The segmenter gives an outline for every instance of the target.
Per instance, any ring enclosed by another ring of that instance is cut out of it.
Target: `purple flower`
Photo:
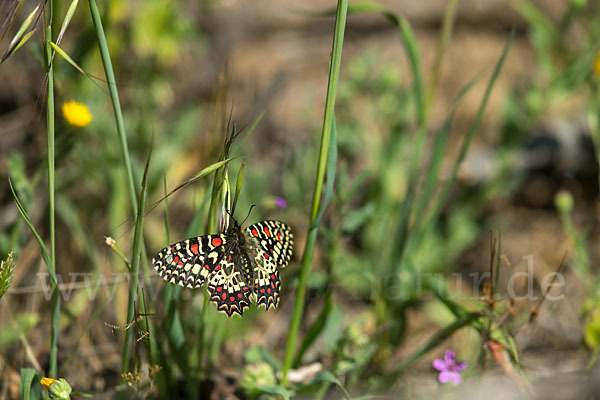
[[[275,202],[276,206],[281,209],[285,209],[287,206],[287,201],[282,197],[276,197]]]
[[[457,362],[455,359],[456,353],[450,350],[446,350],[445,354],[444,359],[437,359],[433,361],[433,367],[440,372],[438,379],[440,383],[445,383],[451,381],[455,385],[459,385],[461,381],[460,371],[463,371],[467,366],[465,362]]]

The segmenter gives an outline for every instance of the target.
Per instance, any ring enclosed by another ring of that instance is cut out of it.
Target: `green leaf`
[[[295,359],[293,365],[294,367],[298,367],[302,360],[304,354],[310,347],[319,336],[325,327],[330,312],[332,308],[332,302],[329,296],[325,305],[323,309],[320,314],[315,321],[311,326],[305,335],[304,339],[298,351]]]
[[[282,386],[262,385],[257,385],[256,388],[257,389],[265,393],[270,394],[280,395],[282,396],[284,400],[288,400],[290,399],[290,395],[288,391],[283,387]]]
[[[281,371],[281,365],[277,359],[273,354],[263,347],[259,345],[254,345],[247,350],[244,354],[244,358],[248,364],[253,364],[258,363],[262,361],[266,362],[272,367],[274,371]]]
[[[350,399],[351,397],[341,383],[334,374],[329,371],[324,371],[318,375],[310,381],[307,385],[314,385],[314,384],[326,382],[334,384],[340,388],[343,394],[346,399]]]
[[[19,390],[20,396],[22,400],[37,400],[42,398],[41,391],[41,385],[33,385],[34,380],[38,380],[40,379],[35,369],[29,368],[22,368],[20,371],[21,380],[19,386]]]
[[[337,306],[333,306],[333,307],[325,325],[324,332],[323,332],[325,343],[325,347],[330,350],[334,350],[336,346],[341,334],[343,326],[343,319],[344,315],[341,307]]]

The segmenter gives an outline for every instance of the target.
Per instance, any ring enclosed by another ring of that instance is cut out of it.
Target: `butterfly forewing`
[[[194,288],[202,286],[207,280],[210,300],[217,305],[217,309],[230,316],[234,314],[242,315],[245,310],[253,297],[258,305],[264,305],[268,309],[278,305],[280,288],[279,269],[287,265],[292,255],[293,239],[290,228],[284,222],[268,220],[256,223],[241,231],[239,227],[221,235],[207,235],[189,239],[176,243],[161,250],[153,259],[153,265],[161,277],[170,282],[185,287]]]
[[[227,239],[225,235],[206,235],[200,237],[192,238],[173,244],[164,248],[156,254],[152,261],[155,268],[162,278],[171,283],[190,288],[194,288],[202,286],[208,277],[219,263],[223,256]]]
[[[284,268],[288,263],[292,255],[293,239],[290,228],[284,223],[280,221],[262,221],[250,226],[245,229],[246,241],[249,255],[253,261],[254,279],[254,283],[253,287],[257,305],[265,305],[266,309],[277,306],[279,301],[280,280],[278,268]]]

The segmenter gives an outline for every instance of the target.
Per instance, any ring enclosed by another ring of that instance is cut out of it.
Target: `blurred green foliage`
[[[280,342],[253,346],[251,333],[263,332],[268,317],[253,308],[242,318],[226,319],[208,303],[204,290],[189,291],[159,282],[163,296],[135,306],[135,324],[124,316],[126,294],[120,286],[112,300],[103,292],[88,302],[82,290],[62,309],[62,326],[68,326],[92,309],[93,313],[79,339],[101,321],[111,321],[122,330],[151,333],[152,340],[137,336],[132,344],[135,374],[125,377],[129,385],[118,388],[124,394],[155,390],[163,396],[178,389],[190,396],[199,395],[199,383],[211,377],[233,348],[245,348],[239,383],[248,396],[304,394],[323,398],[334,385],[343,393],[383,387],[391,378],[394,385],[405,370],[464,327],[478,333],[472,344],[480,350],[479,361],[487,357],[482,343],[499,343],[520,373],[519,356],[512,332],[522,321],[508,318],[512,304],[494,299],[496,287],[488,282],[478,298],[453,298],[446,274],[456,270],[461,254],[483,236],[492,224],[485,209],[493,200],[509,197],[517,187],[510,165],[529,132],[558,104],[585,93],[592,121],[599,120],[599,79],[591,69],[600,49],[600,16],[588,10],[597,6],[581,0],[571,2],[557,24],[529,1],[517,2],[516,10],[526,22],[539,71],[506,98],[498,147],[501,169],[477,188],[454,187],[451,200],[448,191],[456,176],[441,176],[441,165],[450,146],[448,140],[454,109],[449,110],[443,126],[431,126],[423,106],[424,88],[417,46],[407,21],[388,17],[397,24],[411,64],[406,69],[382,60],[381,49],[372,49],[343,67],[336,107],[337,173],[326,180],[334,183],[331,203],[324,212],[315,262],[308,280],[308,310],[303,317],[305,330],[297,346],[293,369],[321,360],[324,367],[317,376],[282,387],[279,383],[282,370]],[[197,170],[226,157],[236,158],[227,165],[233,177],[244,164],[244,184],[237,207],[238,217],[256,203],[252,221],[271,215],[298,223],[297,237],[302,237],[301,224],[308,212],[318,154],[315,148],[321,115],[306,116],[307,129],[314,133],[311,143],[293,145],[275,170],[256,162],[262,155],[239,143],[265,140],[250,133],[225,152],[220,145],[232,131],[212,120],[215,116],[226,126],[220,104],[199,104],[195,101],[179,102],[169,72],[181,54],[206,40],[177,2],[163,0],[137,3],[109,1],[102,10],[110,53],[117,73],[136,190],[140,190],[147,150],[152,146],[152,160],[146,176],[149,202],[157,200]],[[100,242],[103,234],[113,234],[126,255],[131,253],[127,220],[132,214],[112,113],[102,79],[84,77],[57,56],[55,72],[58,103],[73,98],[85,103],[95,117],[87,128],[76,129],[57,118],[56,143],[56,208],[63,242],[72,244],[72,254],[56,254],[62,272],[93,272],[95,277],[125,271],[123,258],[115,253],[107,264]],[[145,216],[141,273],[145,278],[137,297],[142,298],[158,286],[144,271],[155,249],[181,238],[216,230],[215,198],[222,176],[220,171],[214,181],[203,179],[170,198],[166,232],[162,229],[158,210]],[[587,284],[585,344],[598,356],[600,328],[599,282],[584,229],[576,227],[571,217],[572,200],[563,192],[556,205],[569,239],[577,250],[570,264]],[[75,15],[73,37],[68,32],[60,46],[90,74],[103,77],[93,26],[82,6]],[[45,173],[45,164],[32,171],[17,150],[7,159],[12,183],[25,211],[46,206],[39,192]],[[0,330],[0,348],[7,348],[35,328],[45,311],[18,314]],[[420,349],[404,349],[411,311],[420,313],[439,328]],[[0,254],[22,250],[27,233],[20,219],[0,234]],[[298,284],[298,268],[294,264],[281,273],[289,298]],[[276,210],[274,200],[279,195],[287,201],[286,210]],[[500,268],[500,244],[489,270]],[[570,41],[576,23],[581,41]],[[0,273],[0,298],[3,287],[4,268]],[[154,371],[139,379],[144,368]],[[362,11],[375,10],[364,2]],[[600,137],[597,123],[591,133]],[[398,351],[409,355],[398,361]],[[457,92],[456,107],[463,96]]]

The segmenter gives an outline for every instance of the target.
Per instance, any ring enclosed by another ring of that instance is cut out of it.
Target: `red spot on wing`
[[[221,268],[220,264],[219,266],[218,264],[215,269],[215,271],[219,271]]]
[[[211,242],[213,246],[219,246],[223,243],[222,242],[221,238],[217,237],[216,237],[214,238],[213,238]]]
[[[221,292],[222,288],[223,287],[219,286],[216,288],[217,292]]]
[[[267,293],[270,294],[271,292],[271,288],[267,288]]]
[[[271,279],[275,279],[275,277],[276,279],[275,274],[271,273],[273,274],[270,275]]]
[[[277,235],[276,235],[279,242],[283,241],[282,240],[281,237],[281,233],[279,232],[277,232]]]
[[[269,255],[265,253],[264,256],[264,258],[268,259],[269,257]]]
[[[237,294],[238,298],[242,298],[242,294],[240,293]]]
[[[270,237],[270,232],[268,227],[264,227],[263,230],[267,236],[268,237]]]
[[[178,263],[179,266],[183,266],[184,265],[183,261],[180,260]]]
[[[180,259],[179,258],[177,255],[173,260],[174,265],[175,264],[178,264]]]
[[[208,264],[204,265],[204,267],[205,269],[210,270],[210,268]]]
[[[232,296],[230,296],[230,301],[234,302],[233,301],[236,299]]]
[[[193,254],[198,254],[198,250],[199,248],[198,244],[194,244],[190,246],[190,250],[191,250]]]
[[[258,237],[258,233],[256,229],[254,227],[251,231],[252,235],[256,237]]]
[[[227,296],[228,295],[224,292],[222,295],[222,300],[226,300]]]
[[[261,288],[260,292],[263,293],[265,292],[265,289],[263,288]]]

